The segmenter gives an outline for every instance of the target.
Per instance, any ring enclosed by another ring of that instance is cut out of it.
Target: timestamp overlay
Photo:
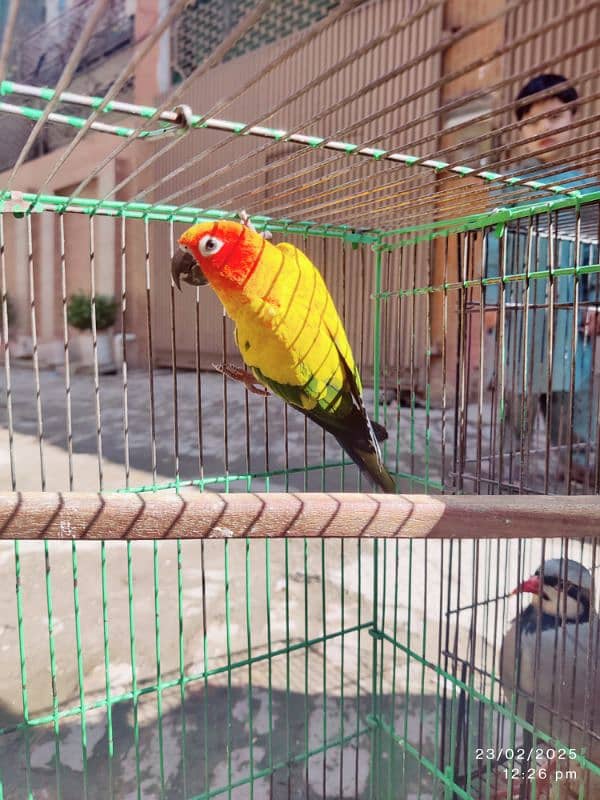
[[[524,747],[476,748],[474,754],[475,761],[481,763],[492,762],[506,781],[538,781],[542,782],[553,781],[577,781],[577,764],[572,762],[577,758],[577,751],[573,748],[564,747],[554,748],[550,746],[537,746],[529,748]]]

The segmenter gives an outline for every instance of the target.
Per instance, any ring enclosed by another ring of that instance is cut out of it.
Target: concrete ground
[[[246,393],[242,385],[212,373],[201,373],[199,386],[195,372],[178,372],[176,391],[170,369],[156,369],[151,376],[143,370],[130,371],[125,388],[121,374],[100,376],[98,393],[91,375],[79,373],[72,376],[68,393],[72,412],[68,415],[64,373],[47,369],[39,372],[39,405],[35,376],[31,365],[23,364],[11,369],[11,407],[15,432],[38,440],[41,425],[43,446],[27,452],[23,442],[14,447],[17,487],[24,489],[54,489],[64,489],[69,487],[68,423],[71,427],[73,489],[100,488],[100,473],[104,490],[126,486],[126,460],[130,464],[129,486],[152,483],[153,468],[159,483],[175,478],[177,466],[181,480],[230,475],[230,490],[246,491],[248,482],[234,478],[249,473],[288,472],[288,480],[282,475],[271,477],[270,490],[289,488],[320,490],[325,479],[326,488],[352,490],[359,485],[355,465],[340,469],[305,471],[303,467],[323,462],[323,448],[328,462],[339,462],[342,454],[336,442],[311,423],[306,428],[304,416],[284,405],[277,397],[264,398]],[[388,449],[403,454],[402,470],[422,476],[425,446],[425,426],[421,423],[412,431],[407,417],[397,428],[390,408]],[[7,378],[0,369],[0,413],[3,459],[0,469],[1,487],[9,488]],[[430,459],[433,466],[432,480],[439,476],[439,447],[434,444]],[[430,420],[435,444],[439,440],[440,411],[434,411]],[[266,481],[256,478],[251,488],[263,489]],[[365,391],[365,400],[372,407],[372,391]],[[213,487],[222,491],[222,482]],[[51,452],[49,444],[59,448]]]
[[[45,553],[41,542],[0,543],[0,726],[10,731],[0,736],[0,777],[5,798],[183,798],[199,796],[268,799],[367,798],[372,781],[384,795],[396,784],[405,798],[441,796],[423,771],[385,738],[369,737],[368,713],[391,722],[428,758],[435,758],[441,731],[440,683],[435,670],[403,655],[407,646],[434,665],[440,663],[439,642],[447,627],[455,653],[464,658],[468,650],[470,613],[446,615],[447,610],[489,596],[501,563],[501,592],[517,584],[517,543],[462,544],[457,561],[457,544],[416,542],[380,546],[377,579],[377,622],[401,647],[380,643],[374,663],[374,640],[364,626],[373,620],[374,543],[309,542],[271,543],[269,552],[263,542],[185,541],[178,554],[177,542],[109,544],[52,542]],[[6,375],[1,371],[0,490],[49,489],[68,490],[71,470],[74,490],[149,486],[174,479],[177,455],[181,479],[239,474],[301,467],[322,461],[323,438],[318,430],[305,432],[304,419],[274,398],[247,397],[240,386],[203,373],[200,440],[196,375],[181,372],[177,379],[178,424],[175,429],[173,378],[167,370],[153,374],[154,416],[147,372],[129,374],[126,438],[122,376],[101,376],[99,426],[93,380],[83,373],[73,376],[71,387],[72,458],[68,449],[64,375],[53,371],[41,372],[39,407],[31,365],[13,367],[11,374],[13,442],[9,447]],[[441,478],[441,414],[417,409],[412,426],[403,408],[398,420],[389,419],[390,447],[402,454],[398,471],[425,475],[425,438],[431,439],[429,478]],[[504,627],[515,612],[514,600],[502,600],[498,617],[480,615],[476,640],[478,659],[491,667]],[[290,474],[290,488],[355,488],[359,483],[353,467]],[[541,543],[529,540],[520,555],[524,564],[538,566]],[[56,738],[52,722],[37,724],[54,706],[62,715]],[[286,489],[285,475],[272,477],[270,490]],[[338,449],[326,440],[326,457],[339,458]],[[231,490],[246,490],[246,481],[231,479]],[[10,732],[25,716],[35,725]],[[106,558],[106,586],[103,594],[101,559]],[[560,543],[549,541],[546,553],[558,553]],[[265,489],[265,480],[254,479],[252,489]],[[320,750],[325,739],[332,744],[324,757]],[[88,711],[70,715],[83,701]],[[370,758],[376,743],[376,771]],[[17,621],[22,612],[21,642]]]

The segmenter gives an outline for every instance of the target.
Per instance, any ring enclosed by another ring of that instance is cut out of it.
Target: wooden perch
[[[193,538],[361,537],[438,538],[596,537],[600,531],[600,497],[534,496],[462,496],[390,495],[351,493],[320,493],[222,494],[185,490],[184,495],[169,491],[148,492],[143,494],[22,492],[0,494],[0,539],[82,539],[95,540]]]

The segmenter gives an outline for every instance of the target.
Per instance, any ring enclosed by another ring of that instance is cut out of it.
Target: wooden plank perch
[[[302,493],[230,494],[160,491],[141,494],[22,492],[0,494],[0,538],[36,539],[41,538],[98,540],[184,538],[368,537],[443,538],[596,537],[600,531],[600,497],[532,496],[453,496]]]

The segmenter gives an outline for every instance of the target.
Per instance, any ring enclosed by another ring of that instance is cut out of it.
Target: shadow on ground
[[[403,797],[409,798],[421,787],[421,798],[432,798],[429,777],[412,758],[405,759],[400,749],[385,738],[379,739],[378,775],[373,777],[370,762],[371,740],[366,720],[371,708],[371,697],[328,697],[245,686],[205,686],[198,683],[188,688],[182,705],[179,687],[161,693],[161,716],[157,712],[157,695],[140,695],[137,705],[130,700],[113,705],[111,725],[113,757],[109,759],[109,727],[106,708],[60,720],[58,739],[51,725],[5,735],[0,755],[0,768],[4,784],[4,797],[11,800],[32,795],[43,800],[87,798],[183,798],[220,796],[238,799],[253,797],[257,800],[315,800],[319,798],[367,798],[371,779],[381,786],[397,785]],[[403,700],[394,698],[397,730],[404,730],[404,720],[408,720],[408,734],[417,744],[420,737],[423,753],[432,758],[435,732],[434,720],[438,703],[431,697],[409,699],[406,717]],[[391,708],[392,698],[386,697],[382,707]],[[325,737],[331,746],[323,753]]]

